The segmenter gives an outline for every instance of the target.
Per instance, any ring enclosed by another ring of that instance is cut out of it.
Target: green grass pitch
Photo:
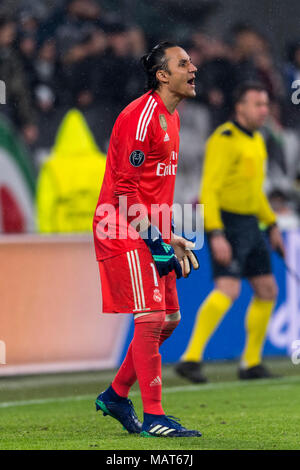
[[[280,374],[280,378],[257,381],[237,381],[236,376],[237,363],[230,362],[208,364],[205,370],[211,382],[204,385],[192,385],[175,375],[171,366],[163,368],[163,403],[166,413],[180,418],[183,425],[191,429],[199,429],[204,435],[200,438],[144,438],[126,433],[118,422],[95,411],[94,399],[110,383],[114,371],[47,375],[31,377],[0,378],[0,449],[50,449],[165,450],[226,449],[264,449],[268,450],[291,449],[300,449],[300,427],[299,423],[300,409],[300,366],[293,365],[289,359],[265,361],[273,372]],[[138,415],[142,417],[141,401],[138,388],[135,386],[130,396],[134,402]]]

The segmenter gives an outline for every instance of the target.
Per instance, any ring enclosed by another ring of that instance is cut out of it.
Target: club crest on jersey
[[[160,124],[161,128],[165,131],[167,131],[167,122],[164,114],[160,114],[159,117]]]
[[[138,167],[140,166],[144,163],[145,159],[145,155],[142,151],[138,150],[134,150],[130,155],[129,160],[132,166],[133,165],[134,167]]]
[[[163,301],[162,300],[162,295],[159,290],[160,289],[154,289],[153,293],[153,297],[154,301],[159,302]]]

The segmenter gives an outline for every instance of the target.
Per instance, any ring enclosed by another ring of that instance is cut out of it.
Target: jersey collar
[[[165,110],[166,114],[167,112],[169,116],[172,116],[176,113],[171,114],[164,103],[159,94],[158,94],[154,91],[152,91],[152,93],[155,98],[159,103]]]
[[[254,132],[251,131],[247,129],[241,125],[235,120],[233,120],[232,123],[240,130],[246,134],[250,137],[254,137]]]

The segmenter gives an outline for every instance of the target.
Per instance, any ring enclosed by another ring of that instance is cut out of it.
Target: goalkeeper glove
[[[174,249],[168,244],[163,241],[161,234],[157,228],[157,227],[151,225],[144,231],[139,233],[139,234],[149,248],[152,254],[153,259],[160,277],[167,275],[170,272],[174,270],[178,279],[182,276],[182,270],[180,264],[175,255]]]

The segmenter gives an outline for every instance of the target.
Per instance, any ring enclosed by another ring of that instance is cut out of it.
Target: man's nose
[[[197,68],[194,64],[191,64],[191,66],[189,72],[195,73],[195,71],[196,73],[198,69]]]

